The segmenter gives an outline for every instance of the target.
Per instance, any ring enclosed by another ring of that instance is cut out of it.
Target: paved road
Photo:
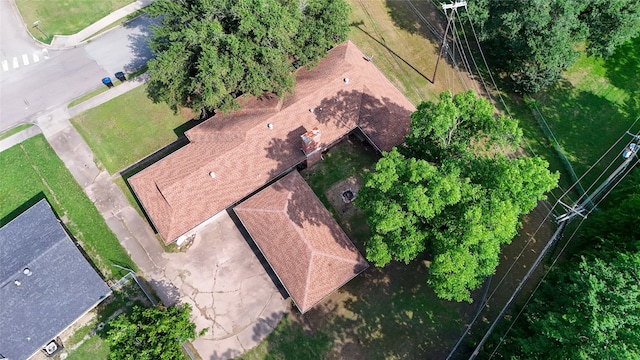
[[[2,66],[0,68],[0,79],[3,77],[4,73],[17,71],[27,66],[44,60],[43,48],[28,34],[23,23],[16,10],[8,0],[0,0],[0,61]]]
[[[48,51],[49,58],[23,67],[17,71],[5,71],[0,76],[0,132],[26,122],[34,122],[36,118],[44,112],[66,104],[75,98],[102,86],[100,79],[106,76],[112,76],[117,71],[129,71],[144,65],[151,55],[146,44],[150,20],[145,17],[139,17],[123,27],[115,29],[97,38],[86,45],[73,49]],[[6,14],[2,14],[2,19],[7,18]],[[7,0],[0,0],[3,5]]]

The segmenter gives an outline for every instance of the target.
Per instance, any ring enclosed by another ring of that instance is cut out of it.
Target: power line
[[[549,268],[543,275],[543,276],[534,289],[528,298],[524,305],[520,310],[510,325],[505,334],[501,337],[500,341],[490,356],[490,360],[495,355],[498,349],[519,317],[521,315],[528,304],[533,297],[535,293],[544,281],[555,265],[557,261],[561,256],[564,251],[573,238],[577,231],[586,219],[587,218],[583,218],[567,241],[563,246],[559,253],[556,257],[551,264]]]
[[[464,31],[464,27],[462,23],[462,21],[458,15],[458,20],[460,23],[461,30],[468,50],[469,50],[469,54],[475,68],[487,95],[489,98],[491,102],[495,107],[494,101],[482,75],[474,56],[469,43],[468,39],[466,35],[466,31]],[[457,13],[457,8],[453,10]]]
[[[633,149],[631,156],[624,161],[605,181],[602,185],[601,185],[585,200],[572,206],[566,214],[562,215],[555,220],[561,224],[542,250],[533,265],[529,270],[499,314],[495,319],[475,349],[470,358],[472,360],[476,357],[497,324],[502,318],[513,301],[531,275],[536,269],[550,248],[558,239],[562,234],[565,228],[575,216],[579,215],[583,217],[583,221],[593,209],[587,209],[590,203],[599,196],[602,190],[608,188],[612,181],[617,180],[606,194],[607,195],[625,177],[640,160],[638,160],[630,167],[628,166],[634,158],[637,158],[637,153],[638,149]],[[585,209],[590,210],[587,214],[583,214]],[[603,197],[598,202],[598,204],[605,198]],[[638,134],[633,137],[638,139]],[[620,178],[619,174],[624,174]]]

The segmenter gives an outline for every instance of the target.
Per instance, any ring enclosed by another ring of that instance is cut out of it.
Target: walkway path
[[[257,257],[251,255],[251,248],[225,212],[217,215],[208,226],[197,235],[190,252],[166,253],[148,224],[129,203],[122,191],[114,183],[110,174],[96,165],[92,151],[70,122],[70,118],[91,108],[95,107],[145,83],[148,77],[144,75],[125,82],[69,109],[65,105],[51,110],[36,119],[35,125],[0,141],[0,152],[31,137],[42,133],[103,216],[106,222],[139,268],[139,275],[148,281],[165,304],[171,304],[177,301],[189,303],[194,307],[193,315],[198,331],[208,327],[206,334],[192,342],[202,359],[227,359],[238,355],[255,346],[270,333],[283,315],[289,303],[283,298]],[[127,9],[108,16],[77,34],[57,40],[52,46],[60,48],[77,46],[87,37],[152,0],[142,0],[130,5]]]

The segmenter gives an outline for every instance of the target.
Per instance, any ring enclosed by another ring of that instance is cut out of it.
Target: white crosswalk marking
[[[43,49],[39,50],[35,50],[30,53],[25,53],[20,56],[4,58],[1,59],[2,71],[6,72],[12,69],[17,69],[22,66],[26,66],[32,63],[37,63],[43,60],[45,61],[50,58],[49,53],[47,49]]]

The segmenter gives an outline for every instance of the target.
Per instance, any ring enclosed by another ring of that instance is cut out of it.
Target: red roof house
[[[152,223],[166,243],[170,243],[222,210],[226,209],[301,163],[316,156],[358,126],[378,150],[387,151],[402,142],[409,129],[411,112],[416,109],[350,41],[336,46],[312,70],[300,69],[296,76],[296,84],[293,94],[283,99],[268,94],[260,97],[244,96],[239,99],[241,110],[228,114],[218,114],[190,130],[186,134],[189,144],[130,178],[129,182]],[[303,142],[311,140],[312,148],[306,148]],[[305,141],[304,134],[312,137]]]
[[[327,296],[366,269],[369,265],[297,171],[293,171],[287,175],[234,208],[234,211],[261,251],[300,311],[304,313]]]

